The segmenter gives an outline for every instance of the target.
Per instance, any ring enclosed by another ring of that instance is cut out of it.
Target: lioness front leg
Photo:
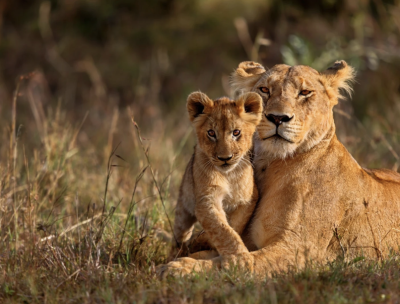
[[[199,251],[192,254],[189,254],[189,257],[198,260],[208,260],[219,256],[219,253],[215,250],[202,250],[204,251]]]
[[[217,250],[220,255],[225,255],[242,253],[248,251],[241,238],[237,232],[229,225],[224,211],[220,202],[218,203],[203,198],[196,206],[195,212],[198,220],[207,233],[212,244]]]

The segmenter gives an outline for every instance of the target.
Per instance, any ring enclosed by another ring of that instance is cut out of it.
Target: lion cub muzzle
[[[226,168],[228,168],[231,164],[227,162],[232,159],[233,155],[228,155],[230,156],[217,156],[218,159],[224,163],[221,166],[221,167]]]
[[[218,159],[222,161],[226,162],[232,159],[233,155],[229,155],[231,156],[217,156]]]

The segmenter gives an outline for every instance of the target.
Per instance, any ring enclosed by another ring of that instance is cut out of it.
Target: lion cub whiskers
[[[240,237],[255,207],[258,197],[258,192],[254,182],[253,169],[249,157],[249,152],[252,146],[252,136],[261,119],[262,107],[262,101],[259,95],[255,93],[247,93],[234,101],[224,97],[213,101],[201,92],[195,92],[189,95],[187,102],[187,108],[191,122],[195,129],[197,140],[194,153],[187,166],[180,189],[175,215],[174,234],[178,245],[190,239],[195,221],[199,221],[205,231],[207,241],[222,255],[249,252]]]

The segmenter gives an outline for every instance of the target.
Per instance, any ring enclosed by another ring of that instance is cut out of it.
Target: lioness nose
[[[222,161],[230,161],[228,160],[232,159],[233,155],[229,155],[231,156],[224,156],[220,157],[222,156],[217,156],[218,159]]]
[[[289,122],[293,117],[294,116],[290,117],[286,115],[279,116],[277,115],[270,114],[266,115],[267,120],[268,120],[273,123],[278,127],[280,125],[284,122]]]

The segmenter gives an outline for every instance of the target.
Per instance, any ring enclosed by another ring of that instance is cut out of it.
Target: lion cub
[[[253,212],[258,198],[258,192],[254,181],[253,170],[249,155],[252,144],[253,133],[261,120],[262,112],[262,99],[257,93],[247,93],[234,101],[224,97],[213,101],[201,92],[195,92],[189,95],[187,102],[187,109],[197,136],[197,142],[194,153],[187,166],[180,189],[175,215],[174,235],[179,246],[190,239],[195,221],[199,221],[207,235],[207,239],[220,255],[238,254],[248,251],[240,236]]]

